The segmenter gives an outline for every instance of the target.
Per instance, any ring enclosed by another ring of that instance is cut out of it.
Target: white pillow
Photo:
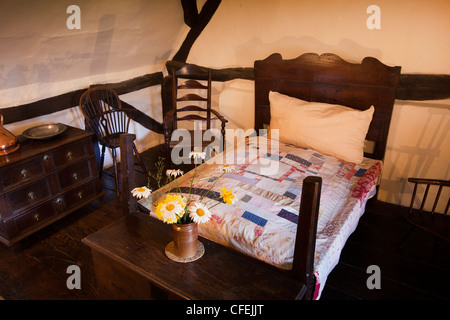
[[[279,139],[281,142],[288,143],[301,147],[313,149],[321,153],[339,158],[343,160],[358,164],[362,162],[363,158],[364,142],[374,111],[373,106],[364,111],[356,110],[345,106],[332,104],[313,102],[308,102],[271,91],[269,94],[271,116],[270,129],[279,129]]]

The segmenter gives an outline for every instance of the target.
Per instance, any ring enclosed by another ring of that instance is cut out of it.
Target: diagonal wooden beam
[[[192,28],[195,24],[197,20],[198,16],[197,0],[181,0],[182,8],[183,6],[184,16],[184,20],[185,24]]]
[[[143,75],[127,80],[115,83],[109,83],[104,85],[113,89],[120,95],[139,90],[148,87],[162,84],[163,76],[162,72],[155,72],[155,73]],[[104,84],[96,84],[89,86],[92,87],[99,86]]]
[[[121,103],[124,108],[129,109],[137,110],[137,112],[134,112],[131,116],[132,120],[140,124],[146,128],[152,131],[162,134],[164,133],[163,126],[163,124],[155,120],[126,102],[122,100],[121,99]]]
[[[185,39],[180,48],[173,58],[173,60],[184,62],[186,62],[189,53],[191,48],[195,41],[211,19],[221,2],[221,0],[207,0],[203,6],[201,11],[198,15],[188,34]]]
[[[49,114],[78,106],[80,97],[87,89],[82,89],[69,92],[56,96],[47,98],[26,104],[0,109],[4,117],[4,123],[7,124]],[[156,72],[156,73],[140,76],[132,79],[117,83],[103,84],[116,90],[119,95],[135,91],[143,88],[162,84],[163,78],[162,72]]]

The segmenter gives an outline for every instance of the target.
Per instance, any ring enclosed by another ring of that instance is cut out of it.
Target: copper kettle
[[[3,127],[3,114],[0,112],[1,123],[0,128],[0,156],[6,155],[15,151],[19,149],[19,145],[17,139],[13,134]]]

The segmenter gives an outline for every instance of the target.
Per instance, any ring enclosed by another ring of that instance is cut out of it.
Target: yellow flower
[[[167,195],[165,199],[159,202],[157,206],[155,211],[159,219],[166,223],[171,224],[177,222],[178,218],[182,217],[185,211],[186,203],[181,195]]]
[[[151,193],[151,190],[144,186],[142,187],[138,187],[133,189],[131,192],[133,196],[139,199],[143,197],[143,198],[147,198]]]
[[[211,212],[209,210],[204,204],[196,202],[193,202],[189,207],[189,217],[195,222],[199,224],[199,223],[203,223],[209,221],[211,216]]]
[[[223,202],[224,202],[230,205],[233,203],[233,199],[236,197],[232,194],[232,190],[227,191],[226,187],[222,187],[222,192]]]

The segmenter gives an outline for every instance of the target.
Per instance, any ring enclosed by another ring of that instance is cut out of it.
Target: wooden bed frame
[[[274,91],[307,101],[338,104],[364,111],[374,104],[375,112],[366,139],[374,145],[373,151],[365,152],[365,156],[383,161],[396,90],[399,80],[401,67],[388,67],[375,58],[369,57],[364,58],[361,64],[350,63],[333,54],[325,54],[319,55],[312,53],[307,53],[290,60],[283,60],[280,54],[276,53],[263,60],[255,61],[255,128],[257,132],[270,123],[270,108],[268,96],[269,91]]]
[[[388,67],[376,59],[369,57],[364,59],[361,64],[350,63],[333,54],[324,54],[320,56],[312,53],[307,53],[295,59],[289,60],[283,60],[280,54],[274,54],[263,60],[255,61],[255,128],[257,132],[270,122],[270,109],[268,97],[269,91],[274,91],[304,100],[345,105],[356,109],[365,110],[374,104],[375,112],[366,139],[374,142],[374,150],[364,154],[369,157],[382,160],[384,156],[388,131],[401,67]],[[314,298],[315,278],[313,274],[316,234],[321,187],[321,179],[317,177],[307,177],[304,182],[294,254],[293,269],[288,272],[293,278],[300,281],[306,285],[307,290],[304,299],[310,299]],[[137,206],[136,199],[130,196],[130,190],[135,187],[134,179],[133,160],[130,135],[125,135],[122,140],[121,151],[121,158],[123,189],[123,207],[125,212],[136,212]],[[182,177],[188,179],[191,172]]]

